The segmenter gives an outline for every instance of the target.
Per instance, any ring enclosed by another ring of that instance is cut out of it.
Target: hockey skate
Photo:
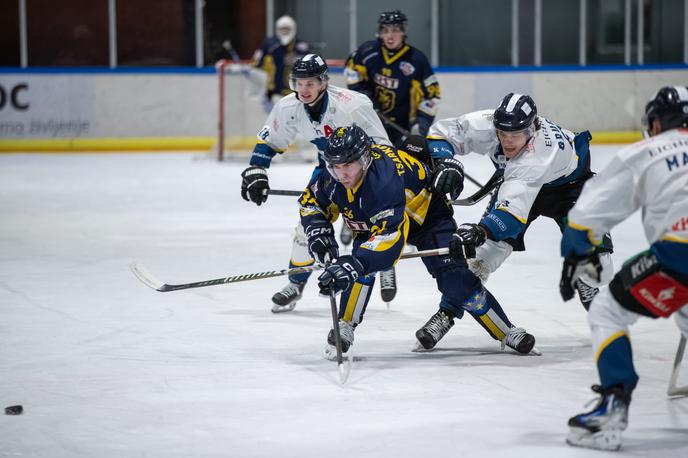
[[[297,301],[301,299],[303,290],[305,286],[305,283],[295,283],[290,281],[283,289],[274,294],[272,298],[273,306],[271,310],[274,313],[280,313],[292,311],[295,307]]]
[[[354,341],[354,326],[350,323],[343,320],[339,320],[339,327],[342,350],[342,354],[346,357],[351,358],[351,354],[350,350]],[[324,352],[324,357],[331,361],[337,360],[337,355],[336,344],[334,334],[334,330],[330,329],[327,339],[327,345]]]
[[[628,410],[631,399],[631,393],[626,391],[620,386],[604,389],[598,385],[593,385],[592,390],[600,395],[597,404],[591,411],[577,415],[569,419],[568,424],[570,431],[565,441],[570,445],[603,450],[618,450],[621,446],[621,432],[627,428],[628,422]]]
[[[380,285],[380,289],[381,295],[382,300],[388,304],[395,298],[397,292],[396,279],[396,275],[395,268],[393,267],[387,270],[379,272]]]
[[[415,334],[419,344],[413,351],[423,351],[432,350],[436,345],[454,324],[454,319],[442,310],[440,310],[434,314],[423,327],[418,330]]]
[[[540,351],[534,350],[535,339],[534,336],[526,332],[525,329],[518,327],[512,327],[502,340],[501,342],[503,351],[506,345],[507,346],[522,354],[529,354],[533,349],[535,354],[540,355]]]
[[[599,289],[595,287],[591,286],[586,283],[581,279],[577,279],[575,286],[578,292],[580,300],[584,307],[586,311],[589,310],[590,305],[592,301],[599,291]]]

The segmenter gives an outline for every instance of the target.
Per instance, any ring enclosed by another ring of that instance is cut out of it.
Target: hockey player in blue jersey
[[[620,150],[597,176],[588,181],[570,214],[561,244],[561,253],[565,260],[559,289],[565,301],[572,297],[575,280],[584,273],[599,276],[601,267],[596,250],[602,235],[640,209],[644,231],[650,247],[627,261],[610,282],[593,300],[588,315],[596,364],[601,383],[592,389],[601,396],[593,409],[570,418],[567,442],[572,445],[598,449],[615,450],[621,447],[621,433],[628,426],[628,412],[632,393],[639,381],[633,362],[629,327],[641,317],[666,318],[673,314],[680,331],[688,338],[688,152],[688,88],[681,86],[661,88],[645,108],[649,138]]]
[[[270,112],[274,104],[282,97],[291,93],[289,79],[294,63],[309,52],[309,44],[296,38],[297,27],[296,22],[289,16],[285,15],[277,19],[275,26],[275,35],[264,40],[259,49],[256,50],[253,56],[253,66],[265,72],[267,79],[267,85],[264,103],[266,111]]]
[[[336,129],[329,138],[324,154],[327,170],[311,183],[301,196],[301,220],[307,236],[309,250],[316,261],[325,264],[332,261],[318,278],[321,293],[327,295],[331,290],[341,294],[339,312],[342,348],[346,353],[354,340],[354,329],[363,319],[376,273],[394,265],[402,254],[405,244],[411,244],[422,250],[447,247],[456,227],[451,206],[443,196],[430,190],[428,166],[404,151],[377,144],[356,124]],[[436,279],[438,289],[442,294],[442,303],[455,317],[461,318],[466,311],[494,338],[520,353],[530,353],[536,339],[523,329],[513,326],[498,302],[467,267],[464,259],[453,259],[445,255],[422,258],[427,270]],[[340,214],[354,231],[352,254],[340,257],[332,223]],[[330,330],[326,355],[333,355],[334,335]],[[454,191],[458,194],[463,186],[462,180],[456,180]],[[454,161],[455,170],[462,175],[460,162]]]
[[[283,153],[298,139],[310,142],[318,152],[318,164],[313,171],[311,179],[321,173],[325,166],[321,156],[327,142],[327,138],[339,126],[357,123],[378,143],[389,144],[389,140],[370,100],[360,93],[329,84],[328,67],[323,57],[313,54],[308,54],[297,61],[292,71],[290,84],[295,92],[277,101],[257,137],[257,142],[248,166],[242,173],[241,195],[244,200],[260,205],[268,199],[269,184],[268,171],[274,157]],[[288,284],[272,296],[272,312],[279,313],[293,310],[302,293],[310,273],[290,275]],[[315,263],[307,248],[307,241],[300,223],[296,229],[293,241],[289,267],[302,267]]]
[[[373,102],[377,111],[386,118],[408,131],[425,136],[436,115],[440,96],[440,87],[426,56],[419,50],[405,42],[407,18],[400,10],[382,12],[378,21],[378,39],[365,42],[348,57],[346,65],[345,75],[348,88],[367,94]],[[399,146],[404,135],[388,122],[385,126],[392,144]]]

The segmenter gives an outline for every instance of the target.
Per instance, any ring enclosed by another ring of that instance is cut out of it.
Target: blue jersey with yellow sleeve
[[[347,59],[345,74],[348,88],[365,93],[371,98],[376,109],[396,123],[408,129],[412,123],[418,122],[421,135],[425,135],[435,117],[440,96],[440,87],[426,56],[419,50],[405,43],[398,51],[392,52],[388,50],[376,39],[364,43]]]
[[[340,213],[346,224],[355,234],[352,254],[361,262],[367,274],[388,269],[399,259],[407,242],[413,243],[414,234],[420,231],[422,226],[439,218],[451,218],[453,213],[451,206],[440,196],[431,192],[427,168],[424,164],[402,150],[396,150],[384,145],[374,144],[370,151],[371,162],[361,182],[353,189],[347,189],[333,178],[329,172],[323,172],[301,195],[301,220],[307,234],[309,225],[326,221],[333,223]]]
[[[286,45],[283,45],[277,37],[273,36],[265,39],[260,48],[255,51],[252,59],[253,66],[266,72],[267,76],[267,97],[270,98],[273,94],[286,95],[292,92],[289,86],[289,79],[294,63],[309,52],[309,47],[308,43],[294,39]]]

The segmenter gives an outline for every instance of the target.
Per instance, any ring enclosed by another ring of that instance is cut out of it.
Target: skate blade
[[[542,356],[542,353],[537,347],[533,347],[529,353],[529,355],[538,356]]]
[[[591,433],[584,429],[572,429],[566,439],[567,444],[574,446],[599,450],[616,451],[620,449],[621,445],[621,431],[616,429],[600,431],[596,433]]]
[[[296,305],[296,301],[287,305],[281,306],[283,305],[274,304],[271,309],[272,314],[273,313],[283,313],[293,311]]]
[[[412,352],[421,353],[427,353],[432,352],[435,348],[427,349],[418,341],[416,341],[414,347],[412,348]]]

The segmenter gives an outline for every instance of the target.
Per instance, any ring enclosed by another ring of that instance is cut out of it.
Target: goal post
[[[262,126],[267,115],[264,111],[261,101],[264,95],[266,84],[266,78],[264,72],[253,68],[248,61],[238,61],[223,59],[216,63],[215,68],[218,81],[218,92],[217,135],[212,154],[218,161],[223,161],[230,154],[250,152],[255,144],[255,136]]]

